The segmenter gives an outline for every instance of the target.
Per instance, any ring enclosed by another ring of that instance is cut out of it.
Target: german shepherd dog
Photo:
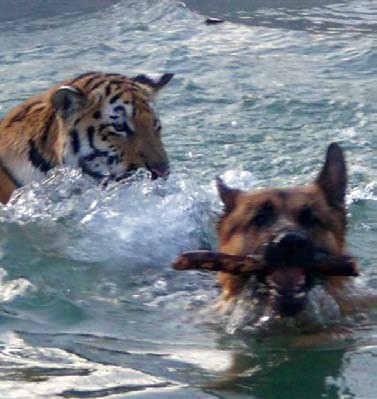
[[[318,257],[340,257],[344,255],[346,224],[345,196],[347,180],[346,165],[342,149],[338,144],[332,143],[328,148],[324,164],[319,174],[313,183],[297,187],[260,189],[252,192],[246,192],[228,187],[218,178],[217,185],[220,197],[224,205],[224,209],[217,226],[220,252],[233,255],[251,255],[260,258],[263,264],[268,266],[270,272],[256,274],[253,278],[252,295],[260,304],[268,306],[281,316],[296,317],[305,307],[309,292],[319,280],[325,290],[337,303],[341,311],[346,311],[348,304],[344,297],[345,288],[352,277],[336,276],[318,276],[308,271],[308,265],[314,264]],[[222,299],[228,301],[237,298],[243,290],[246,284],[250,285],[250,276],[219,272],[218,277],[222,292]]]

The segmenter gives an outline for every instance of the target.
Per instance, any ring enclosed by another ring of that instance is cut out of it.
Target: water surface
[[[232,398],[375,398],[376,332],[373,314],[359,312],[350,338],[309,348],[292,348],[283,335],[261,339],[242,329],[237,315],[229,320],[216,317],[207,307],[219,294],[213,276],[196,273],[176,273],[170,269],[170,261],[183,250],[216,246],[212,225],[221,207],[215,192],[214,177],[221,174],[229,184],[243,188],[304,183],[313,180],[323,161],[325,150],[330,141],[338,141],[346,151],[349,171],[348,209],[349,219],[348,249],[360,259],[361,285],[376,288],[377,172],[377,93],[376,5],[369,1],[252,2],[242,1],[129,1],[51,2],[43,9],[35,2],[0,2],[0,117],[15,104],[67,77],[90,70],[102,70],[128,74],[173,72],[177,75],[159,96],[158,107],[164,127],[163,138],[171,158],[172,174],[167,182],[150,182],[142,172],[132,182],[101,189],[76,170],[56,169],[44,182],[25,188],[9,206],[0,209],[0,396],[8,398]],[[328,323],[334,315],[329,306],[317,312],[317,322]],[[225,18],[225,23],[211,26],[204,23],[206,16]]]

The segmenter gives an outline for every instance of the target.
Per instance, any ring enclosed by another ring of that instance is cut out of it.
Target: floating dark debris
[[[219,24],[225,22],[223,19],[208,17],[205,21],[206,24],[209,25]]]

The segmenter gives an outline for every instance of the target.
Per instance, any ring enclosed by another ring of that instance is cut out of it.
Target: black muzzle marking
[[[296,267],[294,266],[304,267],[309,264],[313,264],[314,254],[314,247],[305,235],[300,232],[292,231],[287,231],[279,234],[269,243],[266,245],[263,256],[265,264],[266,264],[273,268],[278,267]]]

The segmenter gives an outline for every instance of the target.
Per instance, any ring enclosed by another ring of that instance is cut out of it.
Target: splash
[[[362,187],[357,187],[352,190],[350,194],[347,198],[347,204],[351,204],[358,201],[359,200],[372,200],[376,201],[377,199],[377,183],[375,182],[372,182],[368,183]]]
[[[28,280],[24,278],[20,278],[11,280],[7,280],[8,273],[4,269],[0,268],[0,303],[10,302],[18,297],[22,296],[31,291],[35,288]]]
[[[0,376],[3,380],[0,389],[1,397],[13,398],[48,397],[106,397],[115,394],[145,391],[152,388],[163,391],[167,387],[175,385],[168,380],[146,374],[128,367],[112,365],[104,365],[88,360],[81,356],[58,348],[40,347],[34,347],[25,342],[21,336],[13,333],[3,335],[0,344]]]
[[[305,308],[296,318],[282,317],[277,313],[273,309],[268,303],[263,303],[257,299],[252,294],[252,287],[247,287],[238,300],[232,311],[226,324],[226,331],[231,334],[241,331],[248,332],[257,335],[270,335],[318,331],[337,323],[341,320],[341,314],[339,306],[333,298],[328,294],[323,286],[319,285],[311,289],[308,295],[308,302]]]
[[[214,215],[221,207],[217,196],[214,180],[209,184],[203,183],[199,184],[200,177],[188,173],[174,174],[166,181],[152,181],[148,172],[140,170],[132,177],[120,183],[112,183],[99,187],[97,183],[77,170],[65,168],[57,168],[52,171],[44,181],[34,183],[17,191],[7,206],[0,211],[0,221],[6,226],[15,225],[24,231],[31,229],[28,240],[42,252],[51,252],[60,256],[77,261],[123,263],[138,265],[167,265],[178,253],[189,249],[208,248],[215,245],[213,226]],[[255,184],[255,179],[249,172],[237,171],[228,171],[223,178],[228,183],[243,187]]]

